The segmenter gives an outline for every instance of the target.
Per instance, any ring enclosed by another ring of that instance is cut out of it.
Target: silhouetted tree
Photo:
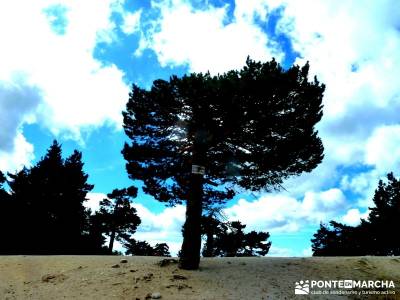
[[[369,255],[400,255],[400,238],[393,234],[393,230],[400,227],[400,182],[394,177],[392,173],[387,174],[387,184],[380,180],[374,194],[373,201],[375,206],[370,208],[370,213],[367,220],[361,219],[360,225],[354,227],[341,224],[332,220],[329,226],[321,224],[312,241],[313,256],[336,256]]]
[[[123,243],[123,246],[127,249],[126,251],[126,255],[143,256],[152,256],[153,254],[154,249],[152,248],[150,244],[145,241],[136,241],[135,239],[131,238],[126,238]]]
[[[127,255],[142,256],[157,256],[170,257],[169,246],[165,243],[157,243],[153,248],[148,242],[144,241],[138,241],[131,237],[126,237],[123,242],[123,246],[127,249],[125,254]]]
[[[243,230],[247,226],[238,221],[234,221],[232,222],[221,222],[218,227],[217,233],[214,239],[214,244],[211,253],[215,256],[233,257],[236,256],[263,256],[267,254],[272,243],[267,241],[269,237],[269,233],[265,232],[260,232],[252,231],[246,234]]]
[[[242,256],[264,256],[268,253],[271,246],[271,242],[264,243],[264,241],[267,241],[270,236],[268,232],[260,232],[252,231],[246,234],[245,235],[244,244]]]
[[[400,234],[393,235],[393,230],[400,230],[400,181],[394,177],[393,173],[389,173],[387,176],[387,183],[384,183],[381,179],[379,182],[373,198],[375,206],[370,208],[370,213],[367,221],[368,230],[368,234],[372,239],[370,247],[374,255],[400,255]]]
[[[9,225],[14,237],[8,243],[12,244],[12,253],[17,254],[27,253],[32,254],[65,254],[82,253],[85,235],[84,231],[88,221],[88,215],[83,205],[87,194],[94,186],[87,183],[88,175],[83,172],[83,165],[80,152],[76,151],[66,159],[62,158],[61,147],[55,140],[43,158],[34,166],[30,168],[25,168],[14,174],[9,174],[10,179],[8,183],[10,190],[13,220]]]
[[[88,210],[88,221],[89,221],[85,230],[85,244],[86,254],[99,255],[110,254],[108,247],[105,246],[105,242],[106,240],[103,234],[105,230],[103,223],[102,217],[97,214],[91,214],[91,210]]]
[[[11,254],[13,246],[10,244],[13,233],[14,235],[14,231],[11,226],[14,218],[16,214],[14,207],[12,206],[12,202],[10,196],[5,189],[6,178],[0,170],[0,254]]]
[[[369,252],[367,246],[368,243],[366,239],[364,226],[360,226],[354,227],[342,224],[334,221],[330,221],[329,226],[321,223],[319,229],[312,240],[311,239],[312,244],[313,256],[356,256],[367,255]]]
[[[216,236],[220,233],[221,229],[221,224],[226,218],[222,212],[222,207],[206,207],[206,214],[202,216],[201,223],[201,231],[205,238],[205,244],[202,253],[203,257],[211,257],[215,256],[215,240]]]
[[[100,210],[96,213],[97,219],[102,225],[103,230],[110,240],[108,248],[110,255],[112,251],[115,239],[122,241],[127,236],[133,235],[136,231],[137,227],[141,222],[136,213],[136,209],[131,204],[131,199],[137,197],[137,188],[133,187],[120,189],[114,189],[111,193],[107,194],[108,199],[103,199],[100,203]]]
[[[221,75],[193,74],[180,78],[173,76],[169,81],[155,80],[149,92],[133,84],[124,115],[124,129],[131,142],[125,145],[122,152],[127,162],[127,171],[131,179],[144,181],[143,190],[160,201],[172,204],[186,202],[186,221],[183,228],[183,239],[180,267],[186,269],[198,269],[200,259],[202,208],[211,203],[219,203],[232,198],[241,188],[254,191],[262,189],[279,189],[283,180],[293,175],[311,171],[320,163],[323,157],[323,147],[314,126],[322,117],[322,100],[324,88],[315,77],[313,82],[308,81],[309,63],[302,67],[294,66],[285,71],[275,60],[264,64],[247,59],[245,67],[239,71],[230,71]]]
[[[169,250],[169,246],[165,243],[158,243],[154,246],[153,251],[153,256],[171,257]]]

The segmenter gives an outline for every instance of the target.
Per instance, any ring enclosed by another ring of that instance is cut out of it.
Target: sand
[[[159,257],[85,256],[0,256],[0,299],[121,299],[145,299],[151,295],[158,297],[157,292],[164,299],[312,299],[400,299],[400,257],[395,257],[283,258],[258,257],[252,258],[202,258],[200,270],[186,271],[178,269],[175,262],[161,268],[157,263],[163,259]],[[396,286],[395,291],[397,295],[383,296],[372,295],[367,296],[305,295],[295,295],[294,290],[295,281],[306,280],[332,280],[341,279],[364,280],[393,280]],[[121,259],[127,259],[126,263],[121,263]]]

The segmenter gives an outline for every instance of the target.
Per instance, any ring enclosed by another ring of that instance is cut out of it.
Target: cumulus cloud
[[[400,45],[400,35],[398,30],[400,11],[392,8],[396,6],[396,1],[385,1],[366,5],[361,1],[344,2],[332,1],[306,1],[298,2],[280,1],[280,5],[285,7],[283,17],[280,22],[279,30],[290,36],[294,48],[302,56],[297,61],[310,60],[312,70],[327,86],[324,101],[324,118],[320,125],[328,155],[339,163],[349,164],[358,162],[369,163],[362,158],[365,151],[365,142],[376,126],[400,121],[399,116],[393,113],[400,104],[400,91],[396,80],[400,75],[400,57],[397,51]]]
[[[372,133],[366,144],[365,159],[366,163],[372,165],[381,172],[387,172],[396,166],[400,166],[400,125],[393,125],[391,126],[387,126],[377,127]]]
[[[81,3],[68,1],[48,1],[37,2],[15,1],[1,1],[0,6],[0,35],[2,39],[2,46],[0,50],[0,115],[6,127],[0,133],[3,138],[0,146],[4,153],[10,154],[18,130],[26,120],[27,113],[35,116],[30,119],[42,124],[55,134],[67,133],[71,137],[79,140],[81,130],[107,123],[120,128],[121,120],[121,111],[126,101],[128,89],[123,80],[124,73],[113,65],[104,65],[93,58],[92,54],[97,42],[111,42],[113,38],[112,30],[114,25],[110,20],[110,15],[118,1],[86,1]],[[24,74],[18,77],[14,74]]]
[[[352,226],[356,226],[360,224],[361,223],[361,219],[365,219],[368,217],[369,213],[369,211],[368,210],[363,213],[361,213],[359,209],[351,209],[347,211],[347,212],[341,219],[342,222],[348,225]]]
[[[140,29],[140,17],[141,19],[142,10],[140,10],[133,12],[126,12],[122,9],[121,14],[123,19],[123,23],[121,27],[122,31],[126,34],[129,35],[139,31]]]
[[[300,55],[295,62],[301,64],[306,60],[310,61],[311,73],[316,75],[327,86],[324,99],[324,116],[317,127],[325,147],[325,158],[322,164],[311,173],[287,181],[285,187],[297,197],[311,189],[318,190],[335,186],[359,195],[356,205],[365,208],[372,203],[370,199],[379,179],[390,171],[399,172],[398,126],[400,118],[397,112],[400,107],[400,88],[397,80],[400,76],[400,56],[398,52],[400,45],[400,9],[392,9],[398,6],[396,0],[386,0],[378,3],[371,2],[366,5],[363,1],[342,2],[338,1],[297,1],[276,0],[260,2],[267,3],[267,10],[282,8],[281,18],[278,23],[277,31],[289,37],[295,51]],[[360,174],[345,171],[361,166],[372,167]]]
[[[322,221],[326,221],[335,216],[349,205],[346,201],[345,197],[340,189],[335,188],[320,192],[307,192],[302,200],[297,199],[286,195],[279,194],[265,195],[254,201],[248,201],[244,199],[240,199],[237,204],[225,209],[224,212],[230,220],[239,220],[247,225],[246,230],[261,230],[276,233],[295,232],[301,230],[305,225],[318,224]]]
[[[0,129],[0,168],[3,172],[8,171],[14,171],[23,165],[28,164],[33,157],[33,146],[27,142],[22,133],[22,124],[25,122],[32,122],[41,98],[41,91],[36,87],[27,83],[24,74],[14,73],[11,77],[15,80],[5,81],[0,81],[0,119],[2,122]]]
[[[24,166],[28,166],[34,158],[33,145],[28,142],[20,131],[19,129],[15,136],[13,141],[14,149],[13,151],[5,151],[0,149],[0,170],[3,172],[9,172],[13,173],[18,170],[19,170]]]
[[[2,121],[2,125],[0,131],[0,150],[5,151],[10,151],[14,150],[15,146],[14,140],[23,122],[29,120],[34,113],[40,101],[41,95],[40,90],[23,82],[23,76],[16,75],[20,84],[16,84],[13,82],[0,82],[0,118]]]
[[[254,15],[261,15],[265,18],[266,11],[256,13],[255,7],[249,10],[247,5],[241,5],[235,12],[234,20],[227,23],[228,5],[218,8],[210,5],[202,9],[194,9],[189,1],[179,0],[169,0],[153,4],[160,10],[160,16],[157,21],[153,21],[149,24],[151,29],[142,33],[141,47],[136,51],[136,55],[140,55],[144,49],[149,48],[155,52],[161,65],[165,66],[188,65],[190,71],[199,72],[209,71],[214,74],[236,68],[242,67],[248,55],[257,60],[264,60],[271,59],[273,55],[279,59],[284,55],[262,29],[254,23]]]

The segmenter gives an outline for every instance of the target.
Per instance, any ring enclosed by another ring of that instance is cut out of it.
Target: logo
[[[306,281],[301,280],[301,281],[295,283],[295,294],[300,295],[305,295],[309,294],[310,285],[309,284],[309,280],[304,280]]]
[[[353,281],[351,280],[344,280],[343,283],[344,283],[343,286],[344,288],[351,289],[353,288]]]

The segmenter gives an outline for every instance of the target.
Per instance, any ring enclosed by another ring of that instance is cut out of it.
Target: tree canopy
[[[173,76],[168,81],[156,80],[149,91],[133,85],[126,108],[123,114],[125,132],[132,142],[125,144],[122,152],[127,162],[126,168],[131,179],[144,181],[143,190],[160,201],[172,204],[186,202],[187,211],[183,234],[184,238],[180,266],[186,269],[197,269],[199,264],[201,237],[201,212],[203,206],[218,204],[230,199],[240,190],[262,190],[279,189],[284,179],[314,169],[323,159],[323,146],[314,126],[322,117],[322,99],[325,86],[316,80],[308,81],[309,65],[292,67],[285,71],[275,60],[263,63],[247,59],[246,64],[241,70],[234,70],[215,76],[203,73],[186,75],[181,78]]]

